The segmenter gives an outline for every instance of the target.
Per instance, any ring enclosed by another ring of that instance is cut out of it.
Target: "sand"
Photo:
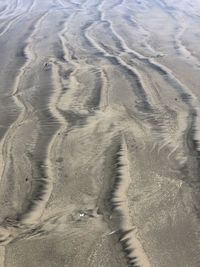
[[[135,267],[200,267],[200,130],[200,50],[199,45],[200,1],[144,0],[42,0],[0,0],[0,267]]]

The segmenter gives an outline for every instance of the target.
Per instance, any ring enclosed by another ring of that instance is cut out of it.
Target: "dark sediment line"
[[[62,47],[62,43],[60,42],[56,42],[58,43],[55,43],[54,47],[55,51],[55,55],[57,60],[63,63],[67,63],[65,59],[65,55]]]
[[[117,66],[117,65],[121,67],[122,71],[127,77],[127,79],[131,82],[133,90],[136,95],[140,100],[140,104],[137,105],[137,108],[141,111],[147,113],[151,112],[152,114],[153,110],[150,103],[149,103],[147,95],[140,79],[140,77],[129,67],[132,67],[125,62],[122,64],[119,59],[118,56],[115,55],[114,51],[101,42],[100,41],[100,45],[104,51],[102,56],[107,59],[113,64]],[[118,49],[120,54],[126,51],[121,42],[111,29],[111,25],[110,21],[106,20],[101,20],[102,16],[101,12],[99,11],[100,15],[98,16],[100,17],[99,22],[104,24],[104,28],[105,27],[110,30],[117,49]],[[85,33],[94,23],[95,22],[93,22],[84,29],[84,37],[89,41],[91,46],[93,46],[93,45],[90,41]],[[102,50],[98,52],[102,53]],[[108,57],[106,53],[110,55]]]
[[[89,97],[89,98],[86,103],[86,107],[90,110],[98,109],[100,102],[102,86],[102,75],[100,70],[93,69],[92,72],[95,73],[95,84],[91,94]]]
[[[195,126],[195,122],[197,115],[196,111],[194,110],[195,111],[191,112],[190,117],[190,124],[188,128],[186,142],[187,140],[187,146],[190,152],[195,158],[199,158],[199,154],[198,149],[197,151],[198,145],[197,140],[195,140],[195,130],[196,132]]]
[[[129,66],[126,66],[126,63],[122,64],[117,57],[109,53],[109,51],[105,51],[105,46],[101,48],[106,52],[98,51],[98,52],[100,56],[105,58],[106,59],[113,65],[120,69],[121,72],[126,76],[127,80],[131,83],[133,90],[136,95],[140,100],[140,102],[137,106],[137,108],[141,111],[146,112],[144,113],[152,112],[153,110],[148,100],[147,96],[140,79],[134,71],[129,68]],[[88,38],[84,34],[85,38],[87,38],[87,39],[90,44],[90,46],[96,49],[97,50],[92,44]],[[106,55],[107,52],[110,55]]]
[[[195,134],[196,136],[196,131],[199,131],[196,128],[196,122],[198,114],[197,114],[196,110],[192,109],[194,110],[190,110],[188,121],[188,128],[185,132],[185,139],[186,145],[188,152],[188,156],[190,160],[192,158],[193,169],[192,171],[194,175],[193,175],[192,181],[188,175],[188,173],[191,167],[192,166],[188,165],[190,163],[186,163],[181,169],[183,173],[184,175],[185,173],[185,180],[189,185],[193,185],[193,182],[195,187],[200,189],[200,157],[199,144],[199,140],[196,139]]]
[[[121,205],[121,201],[116,199],[116,193],[120,188],[124,182],[123,172],[122,170],[125,166],[122,158],[123,156],[123,148],[121,135],[113,137],[112,143],[106,152],[105,164],[107,173],[110,179],[106,179],[104,188],[108,188],[108,190],[106,189],[103,194],[103,201],[100,201],[101,205],[99,205],[100,210],[103,214],[106,221],[111,229],[115,229],[115,235],[120,243],[123,252],[127,263],[127,266],[132,267],[139,267],[137,257],[132,255],[135,253],[133,248],[130,244],[130,239],[129,234],[132,233],[132,229],[127,230],[123,229],[122,221],[127,218],[124,217],[123,211],[119,209]],[[100,206],[103,205],[103,207]],[[109,218],[112,217],[112,219]]]
[[[87,123],[87,121],[88,115],[83,115],[77,112],[69,110],[67,111],[59,110],[59,111],[65,119],[68,124],[68,128],[70,129],[74,129],[72,128],[75,127],[75,126],[80,128],[85,126]]]

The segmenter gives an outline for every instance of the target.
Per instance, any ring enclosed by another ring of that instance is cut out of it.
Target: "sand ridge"
[[[161,0],[152,1],[106,0],[57,0],[43,1],[7,0],[0,2],[0,111],[0,266],[12,267],[23,266],[83,266],[100,267],[145,266],[160,267],[199,266],[199,260],[199,151],[200,147],[199,126],[199,65],[198,46],[199,6],[198,2]]]

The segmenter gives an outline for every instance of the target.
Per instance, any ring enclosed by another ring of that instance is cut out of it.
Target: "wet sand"
[[[78,267],[196,267],[200,266],[200,91],[200,51],[199,44],[200,6],[199,1],[145,0],[47,0],[0,0],[0,267]]]

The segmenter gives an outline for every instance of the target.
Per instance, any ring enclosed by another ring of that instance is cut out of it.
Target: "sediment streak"
[[[190,263],[190,258],[182,260],[182,245],[185,241],[182,228],[192,237],[197,226],[195,214],[192,207],[196,205],[199,194],[196,186],[198,182],[200,141],[199,134],[199,99],[192,82],[186,82],[180,74],[180,66],[183,61],[190,66],[195,62],[194,73],[198,68],[199,61],[184,44],[186,26],[182,19],[174,20],[174,10],[193,22],[194,14],[188,12],[184,15],[182,10],[177,4],[173,8],[164,1],[66,1],[65,0],[40,2],[36,0],[30,2],[23,8],[25,1],[11,1],[1,6],[0,19],[2,23],[0,31],[0,42],[5,46],[9,34],[18,30],[18,26],[29,21],[29,27],[24,31],[23,40],[12,46],[15,69],[20,64],[18,72],[13,79],[12,93],[7,93],[12,99],[16,112],[6,131],[2,132],[0,147],[1,192],[0,201],[1,244],[9,250],[21,249],[20,241],[31,244],[31,240],[44,241],[46,250],[53,235],[59,244],[61,239],[65,246],[53,250],[52,265],[58,253],[63,261],[55,264],[75,266],[80,262],[85,266],[177,266]],[[169,43],[167,48],[162,44],[166,37],[158,34],[153,20],[149,17],[149,26],[144,19],[143,10],[152,11],[160,23],[164,15],[170,22],[166,32]],[[174,245],[172,236],[178,233],[184,241]],[[198,257],[195,249],[190,252],[195,267]],[[177,62],[166,58],[166,51],[177,58]],[[190,242],[194,248],[200,239],[197,235]],[[158,51],[156,40],[160,37],[162,51]],[[5,256],[6,266],[13,260]],[[191,227],[187,223],[188,216],[192,218]],[[2,88],[2,95],[6,98],[6,89]],[[10,66],[5,65],[5,73],[10,70]],[[1,74],[2,86],[6,83]],[[10,256],[15,257],[15,253],[7,252]],[[168,242],[163,242],[166,233]],[[177,252],[170,251],[172,245]],[[176,255],[181,263],[177,265]],[[172,64],[179,66],[176,71]],[[36,245],[32,245],[34,255]],[[77,247],[82,251],[77,255]],[[20,266],[20,258],[15,261]],[[145,209],[150,216],[146,218]],[[39,248],[43,251],[43,245]]]

